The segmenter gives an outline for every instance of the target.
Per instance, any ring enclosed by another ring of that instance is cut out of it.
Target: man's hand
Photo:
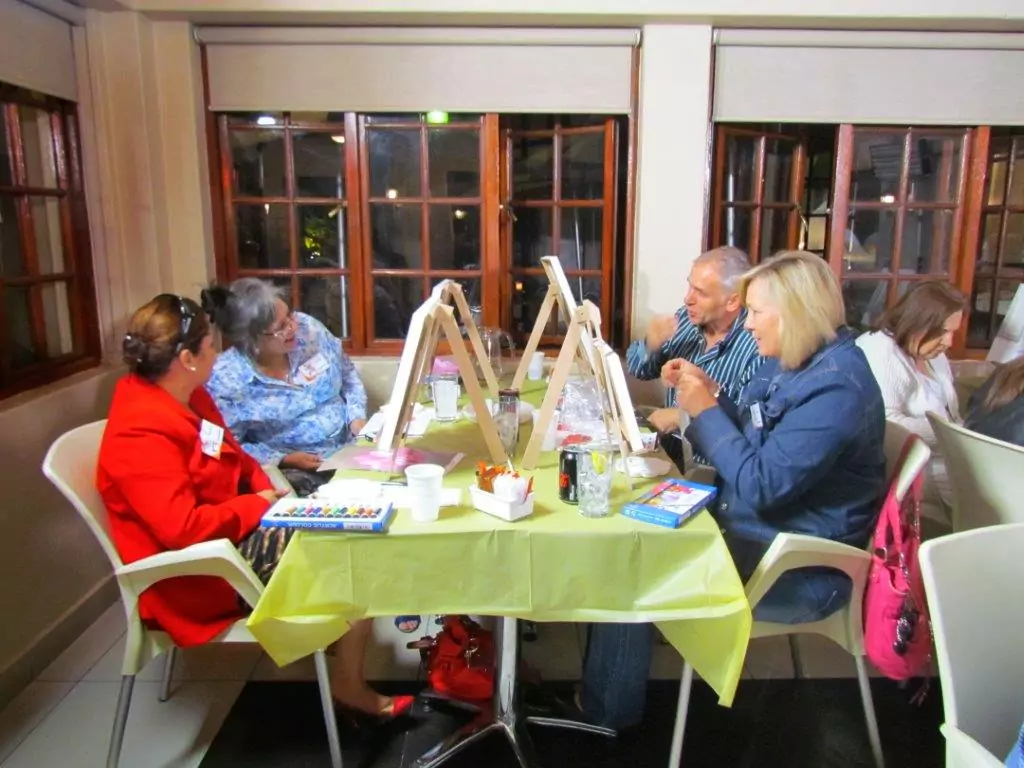
[[[268,489],[256,493],[267,501],[272,504],[287,494],[289,490],[283,489]]]
[[[658,315],[651,320],[646,333],[645,340],[646,347],[650,351],[655,351],[660,349],[675,335],[677,328],[677,321],[675,315]]]
[[[361,431],[365,426],[368,420],[364,419],[355,419],[350,423],[349,427],[350,433],[354,436],[358,436]]]
[[[663,408],[654,411],[647,417],[647,421],[660,433],[665,434],[673,433],[680,428],[679,412],[677,408]]]
[[[322,462],[318,456],[304,452],[294,452],[285,456],[279,463],[280,467],[297,469],[309,471],[316,471]]]

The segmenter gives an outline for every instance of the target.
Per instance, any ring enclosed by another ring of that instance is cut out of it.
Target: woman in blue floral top
[[[241,278],[226,288],[212,288],[203,292],[203,304],[222,333],[226,351],[220,355],[207,386],[232,433],[246,451],[262,464],[278,464],[300,495],[306,495],[328,479],[315,473],[321,461],[352,440],[366,423],[367,395],[354,365],[342,348],[341,341],[314,317],[290,309],[276,286],[255,278]]]

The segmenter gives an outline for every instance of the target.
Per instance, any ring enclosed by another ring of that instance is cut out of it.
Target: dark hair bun
[[[122,343],[123,361],[133,370],[143,363],[147,357],[148,345],[144,339],[130,333],[126,333]]]
[[[231,291],[225,287],[215,285],[201,291],[201,306],[215,325],[222,327],[228,323],[230,308],[233,298]]]

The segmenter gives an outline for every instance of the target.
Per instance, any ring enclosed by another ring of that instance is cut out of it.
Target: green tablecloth
[[[313,532],[296,533],[248,623],[251,632],[277,664],[287,664],[333,642],[346,631],[348,620],[413,613],[500,615],[540,621],[652,621],[729,706],[739,680],[751,626],[751,610],[719,529],[708,513],[701,513],[676,531],[638,522],[617,514],[601,519],[587,519],[557,498],[557,452],[544,453],[535,474],[535,504],[533,516],[510,524],[472,509],[467,491],[459,508],[442,508],[439,522],[415,524],[407,510],[399,510],[386,535]],[[435,425],[424,438],[409,443],[436,450],[462,451],[468,457],[446,477],[446,486],[467,488],[473,481],[476,457],[485,455],[483,439],[476,425],[464,420],[451,425]],[[639,495],[656,481],[638,481],[633,491],[619,475],[613,490],[613,508]],[[535,388],[524,397],[537,403],[541,395]],[[520,443],[524,448],[530,429],[526,426]]]

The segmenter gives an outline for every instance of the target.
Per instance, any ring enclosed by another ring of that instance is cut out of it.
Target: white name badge
[[[750,407],[751,422],[756,429],[762,429],[764,424],[760,406],[760,403],[753,403]]]
[[[305,362],[299,369],[297,375],[298,379],[306,383],[312,382],[329,368],[329,363],[325,356],[321,353],[317,353],[314,357]]]
[[[201,448],[202,453],[215,459],[219,459],[221,452],[224,436],[224,428],[219,426],[204,419],[201,424],[200,435]]]

